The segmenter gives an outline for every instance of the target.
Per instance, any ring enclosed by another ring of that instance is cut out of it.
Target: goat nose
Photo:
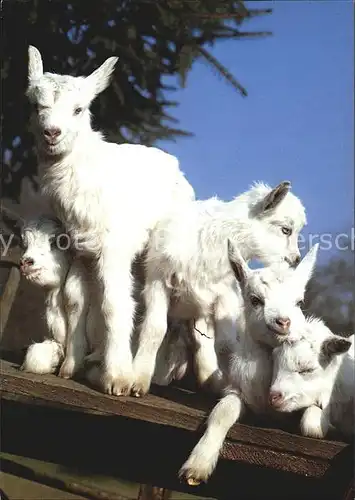
[[[300,263],[301,259],[302,258],[298,255],[296,256],[295,257],[293,261],[294,265],[295,266],[296,266]]]
[[[286,332],[290,326],[291,322],[289,318],[284,318],[278,317],[280,318],[276,318],[275,323],[280,327]]]
[[[53,139],[57,137],[61,134],[61,129],[57,127],[49,127],[51,128],[46,128],[44,131],[44,135],[46,139]]]
[[[32,258],[28,257],[25,257],[20,260],[20,265],[22,266],[24,265],[29,266],[33,266],[34,264],[34,260]]]
[[[282,393],[279,391],[270,391],[269,396],[269,402],[271,406],[276,405],[282,398]]]

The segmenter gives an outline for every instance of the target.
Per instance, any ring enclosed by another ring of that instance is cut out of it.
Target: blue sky
[[[258,7],[273,7],[273,13],[244,23],[242,30],[253,30],[273,31],[273,36],[263,39],[219,42],[212,51],[248,90],[249,96],[244,99],[201,62],[197,62],[189,75],[186,88],[175,93],[173,97],[181,103],[173,114],[180,120],[180,126],[196,134],[192,139],[178,139],[176,143],[166,142],[159,144],[180,159],[181,167],[194,187],[199,199],[216,195],[227,200],[244,190],[255,180],[262,180],[273,185],[284,179],[292,180],[293,190],[304,202],[308,215],[307,231],[314,233],[348,231],[353,224],[354,188],[353,61],[353,11],[351,1],[279,1],[273,2],[258,2]]]

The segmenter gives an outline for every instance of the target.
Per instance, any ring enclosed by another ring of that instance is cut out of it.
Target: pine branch
[[[219,74],[230,84],[245,97],[248,95],[246,90],[236,79],[228,70],[225,66],[221,63],[209,52],[205,48],[201,47],[197,47],[197,50],[200,56],[202,56],[211,66],[215,68],[218,74]]]

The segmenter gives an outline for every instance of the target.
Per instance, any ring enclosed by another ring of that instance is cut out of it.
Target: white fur
[[[105,346],[103,388],[105,392],[118,395],[129,392],[133,380],[132,359],[130,344],[135,308],[132,292],[131,264],[135,256],[143,250],[148,241],[150,232],[171,208],[194,198],[194,192],[181,171],[176,158],[156,148],[126,144],[118,145],[104,141],[101,133],[93,131],[91,127],[89,106],[94,98],[108,86],[117,58],[111,57],[88,77],[75,77],[44,72],[40,52],[31,46],[29,50],[29,81],[27,96],[36,108],[32,116],[32,129],[35,134],[39,161],[40,182],[43,193],[49,198],[56,213],[70,234],[77,249],[95,259],[97,263],[96,274],[102,290],[102,311],[105,327]],[[56,132],[56,136],[48,137],[49,132]]]
[[[79,259],[73,262],[69,252],[59,249],[60,240],[56,239],[63,232],[59,221],[46,216],[42,216],[25,223],[22,233],[22,244],[25,250],[20,261],[20,268],[23,276],[30,282],[46,289],[45,310],[45,317],[49,338],[43,342],[34,344],[29,348],[22,368],[26,371],[38,373],[51,373],[56,370],[66,353],[64,363],[61,368],[61,377],[70,378],[79,367],[87,352],[86,325],[87,308],[90,300],[88,283],[83,265]]]
[[[51,339],[47,339],[42,342],[33,344],[28,347],[24,361],[21,367],[23,371],[40,374],[54,373],[62,360],[63,360],[64,354],[62,345],[54,340]]]
[[[70,379],[80,368],[85,367],[84,373],[89,382],[98,388],[102,388],[102,370],[93,361],[101,363],[103,355],[102,348],[103,338],[103,325],[100,305],[98,301],[96,283],[92,278],[88,264],[81,259],[72,259],[70,252],[58,249],[58,245],[64,244],[57,235],[65,236],[59,223],[53,218],[42,216],[26,223],[22,231],[22,244],[25,249],[21,261],[22,274],[27,280],[38,286],[44,287],[47,291],[45,313],[49,338],[42,342],[31,345],[28,349],[22,367],[24,371],[43,374],[55,372],[61,363],[59,376]],[[188,363],[188,335],[182,324],[172,323],[157,356],[157,368],[152,381],[159,385],[167,385],[173,380],[181,379],[186,371]],[[141,290],[137,280],[135,289],[137,301]],[[26,259],[32,259],[33,265],[25,265]],[[137,335],[133,339],[133,348],[136,349]]]
[[[257,413],[268,413],[272,416],[277,416],[270,406],[268,400],[272,374],[272,346],[282,343],[286,338],[297,338],[297,326],[304,321],[304,317],[299,308],[299,303],[303,298],[306,285],[311,276],[315,264],[318,245],[314,246],[295,270],[283,264],[275,264],[266,268],[255,270],[250,270],[237,250],[229,243],[229,253],[231,265],[240,284],[245,304],[244,312],[245,326],[239,331],[235,351],[231,356],[228,372],[229,386],[225,391],[225,395],[217,404],[208,419],[206,432],[193,450],[190,456],[180,470],[179,474],[194,483],[206,481],[214,469],[226,435],[231,426],[239,419],[247,407]],[[290,330],[281,334],[274,321],[281,315],[291,316]],[[264,303],[252,305],[249,300],[257,295]]]
[[[333,334],[321,320],[314,318],[308,318],[301,330],[301,334],[298,339],[288,341],[274,349],[273,353],[274,367],[272,384],[270,390],[276,396],[274,408],[281,412],[289,412],[306,408],[301,424],[301,432],[309,437],[320,438],[325,437],[331,425],[340,431],[349,436],[354,434],[354,409],[355,375],[354,346],[354,335],[346,339]]]
[[[141,330],[139,349],[134,360],[135,382],[132,390],[137,396],[148,392],[155,363],[155,356],[166,331],[166,319],[168,315],[178,319],[188,319],[196,322],[192,332],[198,346],[195,360],[198,379],[201,385],[220,380],[216,351],[234,341],[236,328],[242,303],[228,259],[226,244],[228,238],[237,246],[245,259],[258,258],[266,264],[282,260],[292,264],[299,257],[298,236],[306,221],[304,208],[298,198],[289,192],[290,183],[284,182],[274,188],[260,183],[253,186],[246,192],[228,203],[214,198],[204,201],[195,201],[178,208],[156,226],[149,243],[146,260],[146,284],[144,292],[146,315]],[[292,231],[291,236],[283,233],[288,230]],[[210,338],[210,343],[202,337]]]

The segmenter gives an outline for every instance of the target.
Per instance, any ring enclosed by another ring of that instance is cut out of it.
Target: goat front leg
[[[75,307],[70,308],[70,305],[67,311],[68,323],[68,331],[65,354],[65,358],[60,368],[58,375],[63,378],[68,379],[72,378],[82,366],[88,349],[86,337],[86,313],[85,309],[80,311]]]
[[[186,480],[190,486],[196,486],[202,482],[206,482],[208,480],[215,468],[225,439],[228,432],[235,422],[240,419],[245,408],[243,403],[238,394],[234,393],[230,393],[221,399],[213,409],[208,419],[206,431],[193,450],[188,459],[181,468],[179,472],[179,477]]]
[[[305,436],[317,439],[321,439],[325,437],[328,432],[330,427],[330,423],[326,412],[317,406],[313,405],[305,410],[301,418],[300,427],[302,435]]]
[[[67,333],[67,323],[61,293],[59,289],[48,293],[46,298],[45,317],[48,334],[50,338],[40,343],[34,343],[28,348],[21,370],[41,374],[54,373],[64,358],[64,349]]]
[[[200,385],[204,388],[219,393],[223,386],[223,374],[219,367],[215,346],[215,332],[213,319],[210,317],[201,317],[193,322],[192,329],[192,334],[195,345],[194,360],[195,374]]]
[[[67,318],[67,330],[65,358],[59,371],[59,376],[66,379],[72,378],[81,367],[88,349],[86,335],[86,331],[88,308],[89,299],[87,277],[84,270],[79,261],[73,264],[68,274],[64,289],[64,299]]]
[[[131,338],[135,309],[135,304],[132,294],[133,286],[131,272],[131,264],[134,259],[134,253],[126,253],[117,250],[117,247],[109,245],[103,248],[98,264],[103,291],[102,312],[105,328],[104,363],[102,379],[102,388],[104,392],[118,396],[129,395],[133,381]]]
[[[237,328],[242,326],[243,314],[241,308],[241,304],[242,298],[238,296],[235,290],[232,288],[219,297],[215,304],[214,311],[215,326],[216,346],[217,353],[233,352],[235,349],[237,334]]]
[[[146,309],[145,315],[140,332],[138,349],[133,362],[135,378],[132,390],[132,394],[138,397],[146,394],[149,390],[155,369],[157,354],[165,336],[167,331],[167,319],[169,303],[169,294],[163,281],[157,276],[147,276],[146,286],[143,293]]]

